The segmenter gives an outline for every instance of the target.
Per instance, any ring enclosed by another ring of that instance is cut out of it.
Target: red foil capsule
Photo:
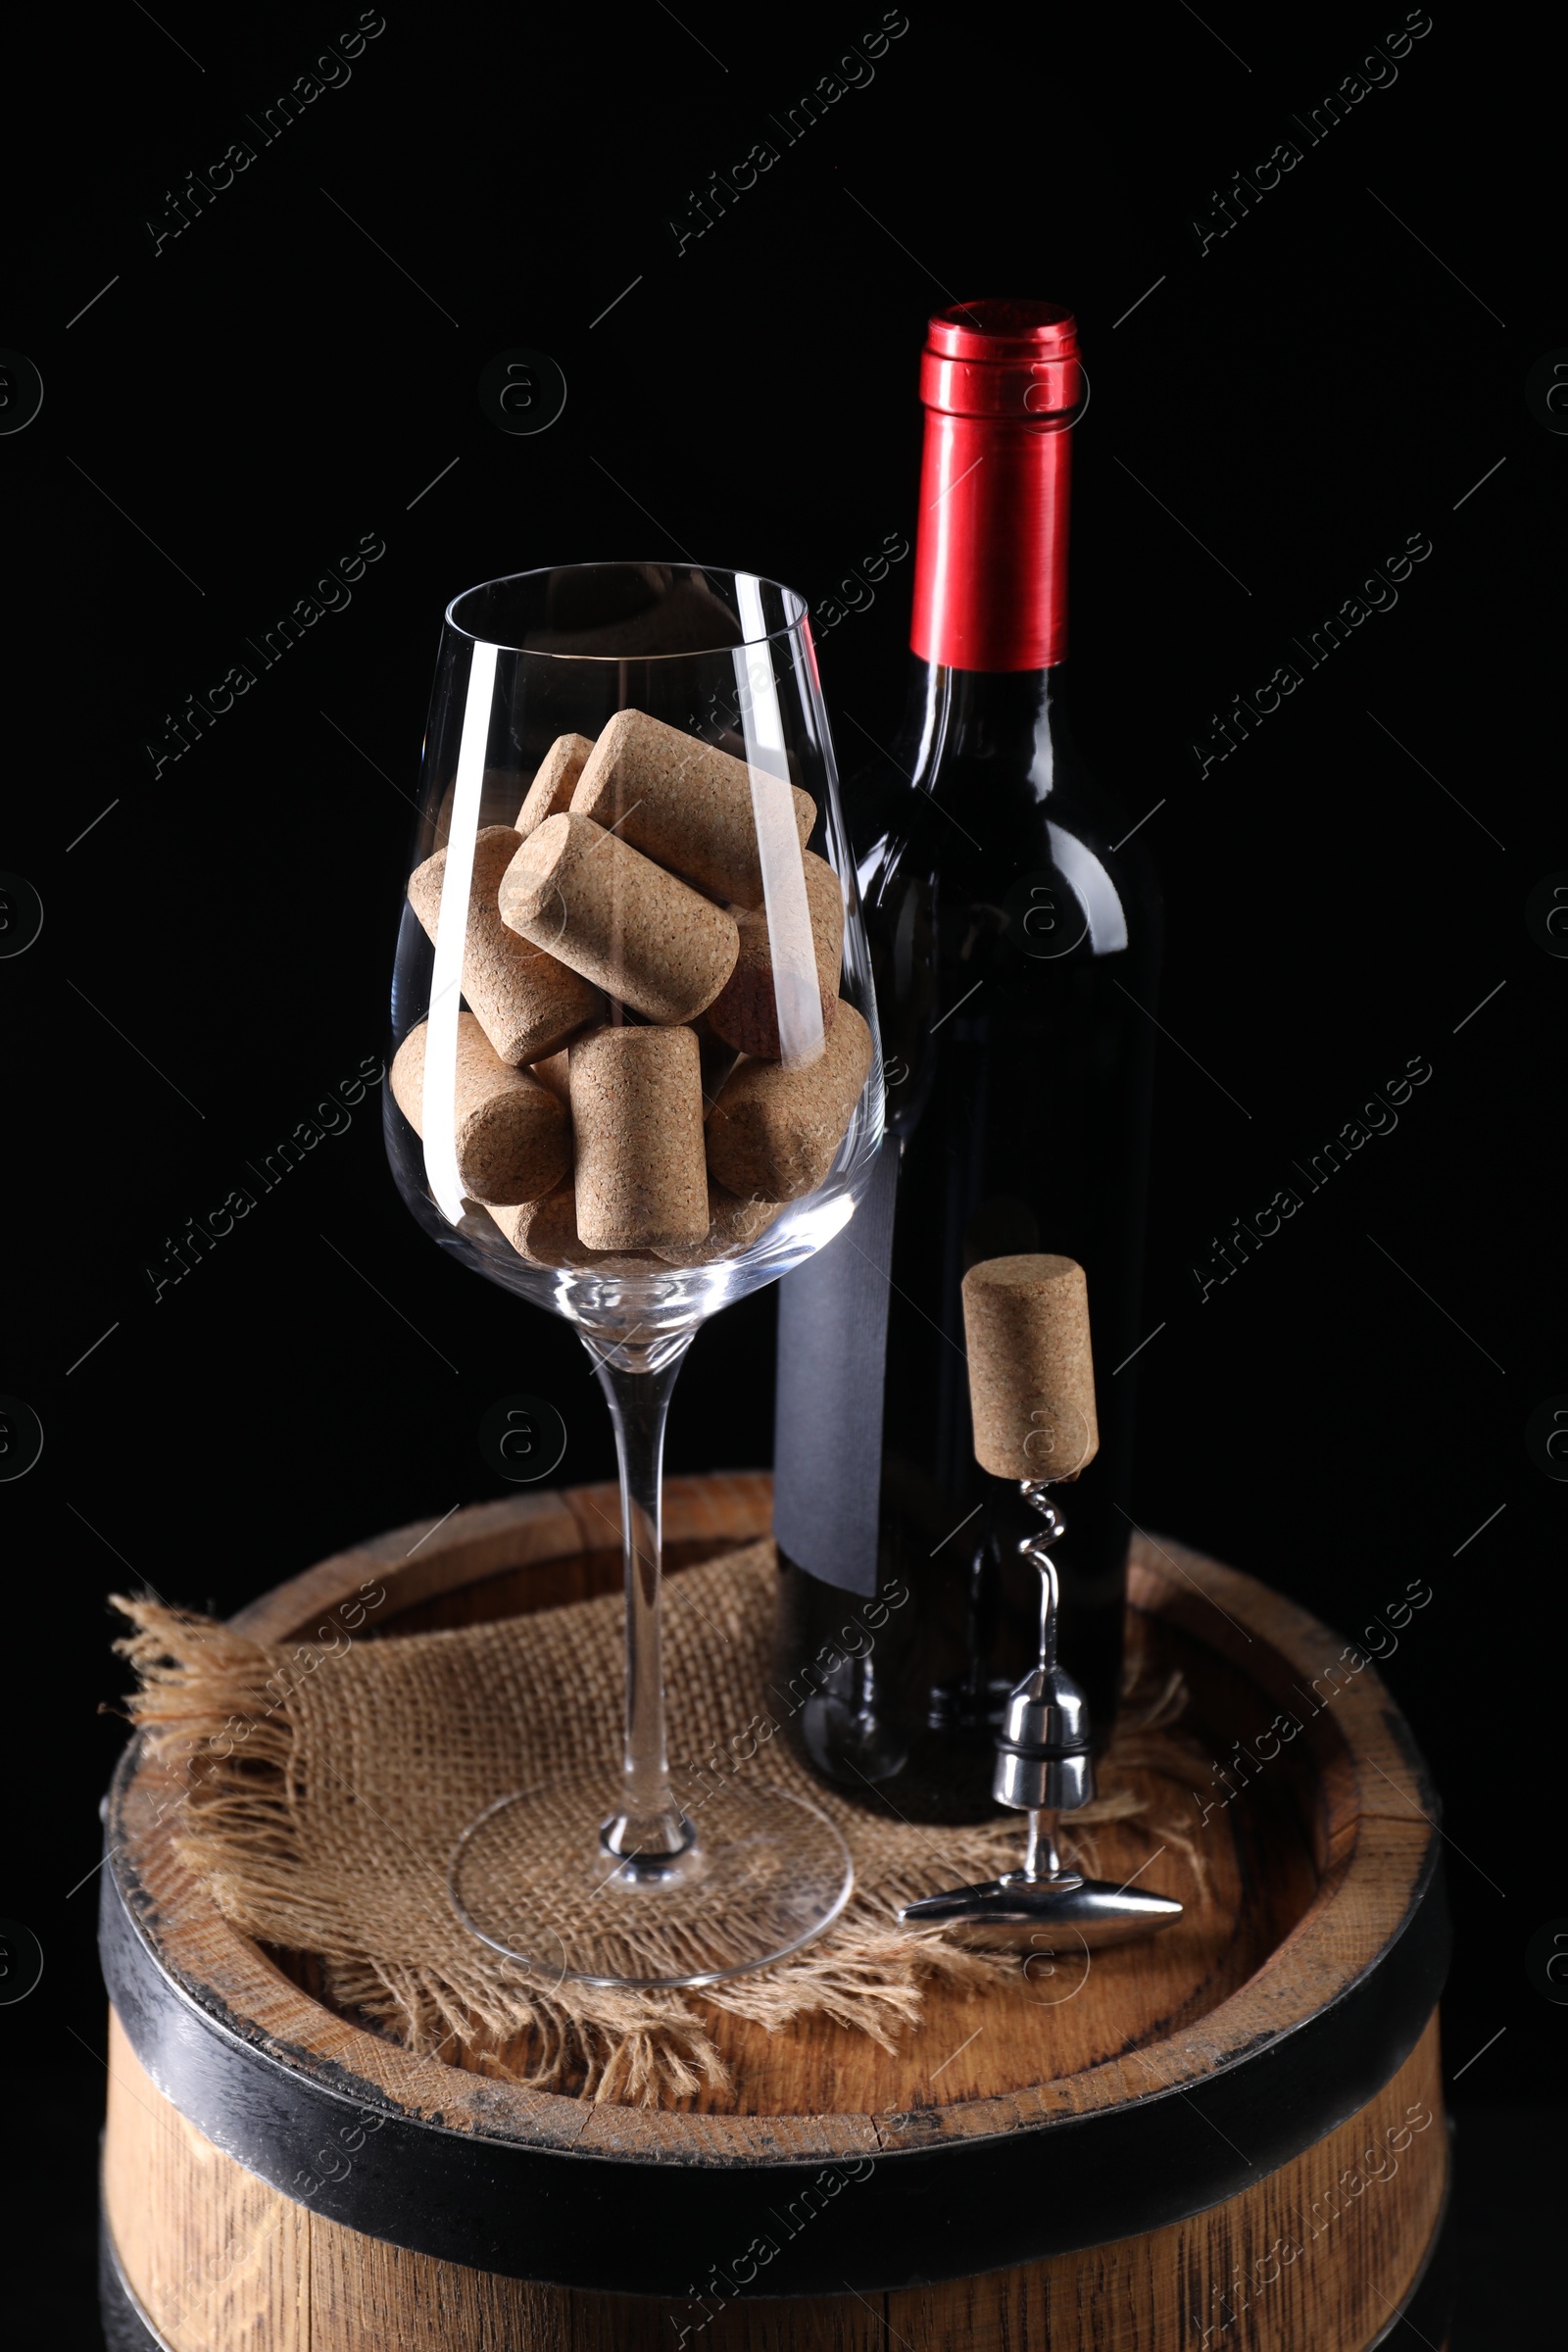
[[[1054,665],[1065,658],[1070,426],[1081,409],[1084,382],[1073,317],[1061,307],[1038,301],[985,300],[954,306],[930,319],[919,390],[926,412],[911,632],[912,651],[930,663],[971,670],[1032,670]]]

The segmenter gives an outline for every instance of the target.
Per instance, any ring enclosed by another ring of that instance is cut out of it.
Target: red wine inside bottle
[[[819,1776],[873,1806],[935,1822],[987,1816],[995,1736],[1004,1697],[1035,1658],[1040,1583],[1017,1546],[1038,1522],[1015,1488],[981,1471],[973,1457],[959,1284],[971,1264],[1009,1252],[1060,1251],[1085,1265],[1095,1350],[1101,1451],[1079,1478],[1060,1489],[1061,1658],[1087,1691],[1099,1738],[1110,1728],[1119,1685],[1146,1179],[1161,922],[1158,892],[1132,816],[1086,772],[1064,721],[1065,570],[1070,427],[1084,395],[1073,318],[1048,304],[978,301],[932,319],[921,372],[926,420],[908,709],[887,760],[850,785],[845,800],[874,964],[888,1100],[888,1134],[871,1193],[845,1233],[781,1286],[775,1519],[782,1580],[772,1702],[799,1752]]]

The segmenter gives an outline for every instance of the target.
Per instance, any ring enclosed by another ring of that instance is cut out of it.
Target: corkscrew
[[[1017,1479],[1021,1496],[1043,1521],[1017,1547],[1042,1577],[1038,1662],[1009,1694],[996,1750],[992,1794],[998,1803],[1026,1813],[1028,1827],[1021,1866],[998,1880],[930,1895],[900,1909],[901,1925],[943,1927],[969,1942],[1047,1953],[1054,1947],[1101,1948],[1152,1935],[1182,1916],[1183,1904],[1172,1898],[1086,1878],[1063,1864],[1056,1842],[1060,1815],[1083,1809],[1096,1795],[1088,1702],[1057,1660],[1059,1580],[1050,1547],[1064,1538],[1066,1523],[1049,1489],[1076,1478],[1098,1449],[1085,1278],[1070,1259],[1035,1254],[983,1261],[964,1277],[963,1294],[977,1459],[996,1475]]]

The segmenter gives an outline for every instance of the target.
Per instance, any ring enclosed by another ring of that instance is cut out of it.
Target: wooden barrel
[[[932,1990],[921,2027],[892,2052],[820,2020],[772,2036],[719,2010],[707,2013],[734,2085],[657,2113],[546,2094],[409,2052],[321,2005],[302,1958],[264,1950],[230,1927],[177,1857],[171,1786],[132,1743],[108,1803],[101,1950],[113,2007],[103,2182],[104,2317],[111,2346],[194,2352],[1286,2352],[1446,2341],[1447,2156],[1435,2010],[1448,1953],[1434,1797],[1408,1733],[1375,1674],[1313,1619],[1261,1585],[1175,1544],[1139,1540],[1131,1573],[1129,1637],[1190,1684],[1189,1724],[1246,1793],[1206,1822],[1203,1931],[1101,1955],[1080,1985]],[[514,1497],[389,1534],[277,1586],[233,1622],[264,1642],[299,1641],[370,1576],[386,1587],[391,1634],[519,1614],[613,1588],[620,1562],[602,1543],[612,1489]],[[769,1481],[739,1475],[670,1482],[666,1525],[675,1569],[767,1531]]]

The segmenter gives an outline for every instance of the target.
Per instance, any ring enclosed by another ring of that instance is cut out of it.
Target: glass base
[[[766,1966],[810,1942],[840,1915],[854,1886],[850,1849],[832,1822],[807,1801],[777,1788],[734,1781],[713,1791],[684,1817],[695,1835],[681,1853],[619,1860],[601,1841],[613,1797],[601,1771],[586,1769],[497,1800],[465,1831],[448,1865],[449,1899],[466,1929],[550,1988],[568,1979],[597,1985],[646,1989],[701,1986]]]

